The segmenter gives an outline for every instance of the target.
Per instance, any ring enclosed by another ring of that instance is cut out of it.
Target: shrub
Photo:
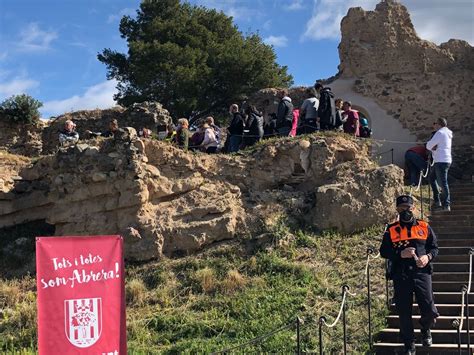
[[[3,120],[4,119],[11,122],[20,123],[27,123],[31,124],[37,122],[40,116],[38,109],[44,105],[41,102],[26,94],[12,96],[4,101],[0,105],[0,116],[3,116]]]

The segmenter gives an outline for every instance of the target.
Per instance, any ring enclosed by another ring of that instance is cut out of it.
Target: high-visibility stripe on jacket
[[[396,223],[389,227],[390,238],[393,244],[402,241],[413,240],[417,239],[418,240],[427,240],[429,232],[428,227],[428,223],[424,221],[418,220],[416,225],[412,225],[410,235],[408,232],[408,228],[399,224],[401,223]]]

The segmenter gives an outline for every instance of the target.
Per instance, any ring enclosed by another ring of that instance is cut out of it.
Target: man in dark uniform
[[[380,249],[381,256],[391,262],[390,276],[394,283],[394,295],[396,307],[400,320],[400,336],[405,346],[405,354],[415,354],[415,339],[412,318],[413,294],[414,293],[420,309],[421,316],[420,321],[423,346],[429,346],[433,343],[430,330],[439,315],[433,300],[432,285],[432,267],[431,262],[438,254],[437,238],[427,222],[416,219],[413,213],[414,208],[413,197],[404,194],[396,199],[397,210],[399,215],[399,221],[389,225],[384,235]]]

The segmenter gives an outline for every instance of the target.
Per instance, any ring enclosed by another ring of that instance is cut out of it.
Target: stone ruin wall
[[[65,120],[72,119],[77,125],[77,129],[81,140],[88,138],[85,132],[89,130],[93,132],[101,132],[107,130],[110,120],[117,119],[120,127],[134,127],[137,131],[143,128],[148,128],[155,132],[158,125],[168,125],[172,120],[168,111],[159,102],[145,102],[132,105],[128,109],[118,106],[110,109],[82,110],[63,114],[47,122],[41,121],[34,125],[29,125],[10,123],[0,117],[0,149],[13,154],[18,154],[32,157],[50,154],[56,152],[59,145],[58,136],[58,131],[63,129]]]
[[[339,47],[340,60],[339,73],[340,78],[355,78],[354,91],[368,97],[374,98],[381,107],[417,136],[418,141],[428,141],[432,130],[432,123],[439,117],[447,118],[449,128],[454,132],[453,145],[453,165],[460,170],[474,172],[474,121],[471,116],[474,109],[474,102],[471,97],[474,87],[474,48],[464,41],[458,40],[451,40],[438,46],[417,36],[408,11],[403,5],[393,0],[385,0],[378,4],[374,11],[365,11],[360,8],[351,8],[341,23],[342,38]]]
[[[166,143],[153,140],[136,140],[134,128],[127,128],[118,137],[96,141],[97,145],[80,144],[60,151],[55,155],[45,156],[19,172],[20,178],[11,191],[0,193],[0,228],[41,220],[55,226],[55,235],[89,235],[120,234],[125,237],[126,255],[128,259],[143,260],[168,255],[180,255],[193,252],[218,241],[246,235],[257,235],[283,215],[320,229],[334,228],[346,232],[385,222],[393,218],[393,199],[401,191],[402,171],[393,165],[380,168],[367,158],[367,147],[359,142],[339,136],[317,137],[283,140],[256,147],[254,151],[241,156],[211,155],[184,152]]]

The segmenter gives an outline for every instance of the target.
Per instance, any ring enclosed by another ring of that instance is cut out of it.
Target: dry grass
[[[242,274],[240,274],[238,270],[229,270],[226,277],[222,282],[221,284],[222,292],[225,294],[230,295],[238,291],[243,289],[247,283],[247,282],[245,278]]]
[[[201,289],[204,293],[209,293],[213,292],[216,288],[217,286],[217,282],[216,277],[214,272],[211,268],[207,267],[200,270],[196,271],[195,275],[198,282],[199,282]]]
[[[139,279],[135,278],[127,282],[125,287],[126,297],[127,304],[132,305],[143,305],[147,298],[148,291],[143,281]]]

